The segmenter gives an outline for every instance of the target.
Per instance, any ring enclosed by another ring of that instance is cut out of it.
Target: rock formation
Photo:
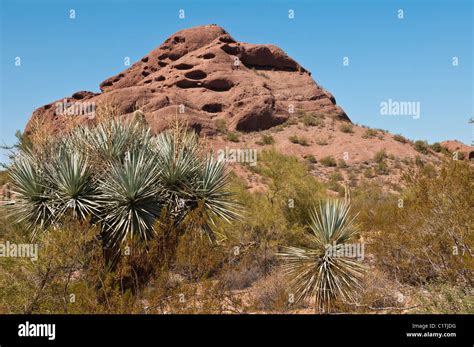
[[[64,115],[75,105],[114,105],[122,115],[129,115],[139,109],[145,114],[146,120],[154,131],[159,131],[167,125],[170,118],[178,113],[197,131],[209,135],[216,133],[216,119],[224,119],[229,129],[245,132],[267,129],[283,122],[300,110],[324,114],[342,120],[350,121],[343,110],[336,105],[335,98],[312,79],[311,74],[276,46],[264,44],[249,44],[236,41],[221,26],[207,25],[179,31],[168,38],[164,43],[127,69],[101,83],[101,93],[81,91],[35,110],[25,131],[31,130],[32,120],[51,121],[58,128],[66,121]],[[79,121],[89,122],[94,120],[94,110],[86,107],[69,113],[83,118]],[[58,109],[59,104],[67,106]]]

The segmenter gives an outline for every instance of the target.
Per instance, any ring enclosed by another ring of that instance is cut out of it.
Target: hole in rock
[[[165,79],[165,77],[163,76],[157,76],[159,77],[155,77],[155,81],[164,81]]]
[[[147,77],[150,73],[150,72],[143,70],[145,71],[142,71],[141,75],[142,73],[142,76]]]
[[[176,83],[176,86],[180,88],[186,89],[191,88],[195,88],[199,87],[198,82],[196,81],[189,80],[183,79],[185,80],[181,80]]]
[[[185,38],[180,36],[175,36],[173,41],[176,43],[181,43],[185,42]]]
[[[202,58],[205,59],[211,59],[215,58],[215,54],[213,53],[207,53],[203,55]]]
[[[232,37],[225,35],[227,36],[222,36],[219,38],[219,42],[220,41],[224,43],[235,43],[236,41],[231,38]]]
[[[159,61],[161,62],[158,62],[158,64],[160,67],[164,67],[168,65],[167,63],[163,62]]]
[[[234,85],[232,81],[225,79],[221,78],[223,79],[216,79],[208,81],[204,84],[204,87],[211,90],[219,92],[226,91],[230,90]]]
[[[172,53],[170,53],[168,57],[170,60],[175,61],[181,58],[184,54]]]
[[[145,57],[141,59],[141,61],[146,63],[147,61],[148,63],[149,58],[147,57]]]
[[[218,103],[209,103],[211,104],[207,104],[203,105],[201,109],[204,111],[211,113],[215,113],[222,112],[223,106],[222,104]]]
[[[174,66],[174,67],[179,70],[187,70],[193,68],[194,66],[189,64],[183,63],[179,64]]]
[[[225,53],[232,55],[236,55],[240,52],[240,48],[237,46],[231,46],[227,44],[224,45],[220,47]]]
[[[187,72],[185,75],[185,77],[193,80],[199,80],[203,79],[207,77],[207,75],[204,71],[200,70],[192,70],[194,71]]]

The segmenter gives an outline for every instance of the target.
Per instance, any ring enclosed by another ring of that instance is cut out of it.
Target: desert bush
[[[288,312],[292,310],[305,307],[304,302],[294,303],[288,291],[289,289],[286,284],[286,280],[283,274],[279,271],[275,271],[256,282],[252,288],[252,294],[253,294],[251,306],[256,310],[266,312],[277,312],[279,313]]]
[[[399,142],[402,143],[406,143],[408,142],[406,138],[401,135],[397,134],[393,136],[393,138],[394,140]]]
[[[348,123],[343,123],[339,126],[339,130],[344,133],[353,133],[353,128],[352,124]]]
[[[377,164],[375,167],[375,172],[379,175],[388,175],[390,171],[388,165],[383,161],[382,161],[378,163]]]
[[[308,140],[304,137],[300,137],[296,135],[293,135],[289,137],[290,142],[301,145],[302,146],[307,146],[309,145]]]
[[[420,304],[414,313],[431,314],[444,314],[448,313],[455,314],[474,314],[474,304],[472,300],[474,293],[472,288],[465,288],[448,284],[430,284],[422,288],[416,294],[416,298]]]
[[[319,162],[324,166],[327,167],[333,167],[337,166],[337,163],[335,159],[331,156],[328,156],[321,158]]]
[[[219,133],[224,134],[226,134],[228,130],[227,128],[227,124],[225,119],[216,119],[215,122],[216,129]]]
[[[317,163],[317,160],[315,156],[311,154],[309,154],[305,156],[305,158],[308,162],[313,164]]]
[[[136,312],[136,302],[129,290],[126,295],[118,286],[111,286],[106,277],[111,275],[106,269],[103,262],[101,243],[98,238],[98,230],[89,227],[88,223],[70,220],[60,228],[51,228],[45,233],[38,234],[35,243],[38,247],[38,260],[32,261],[28,258],[0,258],[1,267],[0,276],[0,283],[2,287],[0,294],[0,313],[79,313]],[[5,232],[1,238],[4,243],[7,239],[10,243],[30,244],[28,232],[18,232],[22,229],[18,224],[15,229]],[[98,277],[104,280],[99,282]]]
[[[387,157],[387,155],[385,149],[382,149],[374,154],[374,160],[376,163],[380,163],[386,159]]]
[[[346,160],[340,159],[337,162],[337,167],[342,168],[347,168],[348,166],[346,162],[344,161]]]
[[[257,144],[262,145],[271,145],[275,143],[275,140],[272,135],[268,134],[264,134],[263,136],[262,134],[260,141],[257,142]]]
[[[308,173],[308,166],[294,157],[285,155],[280,153],[275,150],[266,150],[261,152],[259,159],[259,165],[253,170],[269,180],[269,193],[268,197],[273,205],[283,211],[285,217],[289,223],[289,228],[294,224],[306,224],[309,219],[308,211],[314,202],[324,197],[324,186]],[[277,211],[276,215],[280,214]]]
[[[306,112],[303,116],[303,124],[306,126],[322,126],[323,124],[323,122],[321,118],[319,117],[317,117],[313,114],[306,114]]]
[[[428,144],[426,141],[418,140],[414,142],[414,146],[415,150],[423,154],[428,154],[429,145]]]
[[[472,255],[468,245],[473,242],[470,230],[473,201],[472,179],[474,173],[472,167],[462,162],[445,162],[436,177],[419,169],[404,176],[408,188],[401,197],[403,205],[400,209],[397,202],[393,202],[389,205],[378,202],[373,214],[379,216],[384,215],[385,222],[376,223],[370,219],[370,224],[378,229],[374,236],[373,249],[380,267],[406,284],[421,285],[429,282],[472,285],[472,271],[468,265]]]
[[[370,167],[369,167],[365,169],[363,173],[364,177],[369,178],[373,178],[374,176],[373,169]]]
[[[239,142],[240,140],[240,136],[238,132],[228,132],[226,138],[228,141],[235,142]]]
[[[366,139],[371,138],[373,138],[377,136],[378,134],[377,130],[368,128],[368,130],[367,128],[362,136],[362,138]]]
[[[434,152],[439,153],[442,151],[442,147],[440,143],[438,142],[436,142],[431,145],[430,146],[430,147]]]

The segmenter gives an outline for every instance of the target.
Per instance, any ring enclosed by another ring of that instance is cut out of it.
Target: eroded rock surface
[[[209,135],[216,133],[216,119],[225,119],[230,130],[237,130],[245,132],[267,129],[281,123],[301,110],[318,113],[349,121],[344,111],[337,105],[333,96],[322,88],[312,79],[311,74],[290,57],[281,49],[273,45],[262,45],[237,42],[221,27],[214,25],[207,25],[179,31],[168,38],[164,43],[127,69],[114,76],[107,79],[100,84],[101,93],[81,91],[35,110],[27,126],[27,132],[31,129],[32,119],[39,117],[41,122],[52,121],[58,128],[64,124],[63,114],[57,112],[57,102],[72,104],[92,103],[98,106],[104,104],[114,105],[121,114],[128,115],[139,109],[146,115],[146,120],[155,132],[164,128],[172,117],[184,110],[182,117],[197,130]],[[92,122],[95,115],[91,112],[82,115],[84,122]]]

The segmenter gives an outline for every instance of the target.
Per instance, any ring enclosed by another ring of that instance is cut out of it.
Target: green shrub
[[[217,131],[222,134],[226,134],[228,130],[227,128],[227,124],[225,119],[216,119],[215,123]]]
[[[442,147],[440,143],[438,142],[434,142],[436,143],[433,143],[430,147],[434,152],[439,153],[442,151]]]
[[[263,136],[262,134],[261,140],[257,142],[257,144],[264,145],[270,145],[275,143],[275,140],[272,135],[268,134],[264,134]]]
[[[339,130],[344,133],[353,133],[353,128],[352,124],[348,123],[343,123],[339,126]]]
[[[368,130],[367,128],[362,136],[362,138],[366,139],[371,138],[373,138],[377,136],[378,134],[377,130],[368,128]]]
[[[380,163],[384,161],[387,157],[387,155],[385,149],[383,149],[375,153],[374,157],[374,161],[377,163]]]
[[[337,162],[337,167],[342,168],[347,168],[348,166],[346,162],[344,161],[346,160],[340,159]]]
[[[388,175],[389,173],[389,169],[387,165],[384,161],[380,161],[382,162],[378,162],[375,168],[376,173],[380,175]]]
[[[336,171],[337,172],[332,173],[330,176],[330,180],[333,181],[337,181],[335,182],[342,181],[344,179],[341,173]]]
[[[382,202],[372,199],[373,205],[364,207],[371,210],[366,219],[360,218],[361,222],[373,231],[374,243],[372,247],[379,267],[404,284],[423,285],[427,283],[447,283],[464,287],[472,286],[472,268],[467,264],[471,261],[471,256],[467,250],[474,241],[474,235],[468,227],[472,222],[472,208],[474,200],[474,189],[468,189],[474,181],[474,168],[465,162],[447,161],[442,164],[436,175],[420,169],[405,176],[406,189],[401,197],[403,204],[400,209],[398,200]],[[378,220],[374,221],[374,216],[378,216]]]
[[[315,156],[311,154],[309,154],[305,156],[305,158],[308,162],[313,164],[317,163],[317,160]]]
[[[290,142],[295,143],[293,144],[298,144],[302,146],[309,146],[308,140],[304,137],[298,137],[297,135],[293,135],[289,137]]]
[[[333,167],[337,166],[337,163],[335,159],[331,156],[328,156],[321,158],[319,162],[324,166],[327,167]]]
[[[414,142],[414,146],[415,150],[423,154],[427,154],[429,153],[428,150],[429,147],[426,141],[418,140]]]
[[[303,124],[306,126],[321,126],[322,124],[322,120],[319,118],[318,118],[312,114],[306,114],[306,112],[303,116]]]
[[[408,142],[406,138],[401,135],[397,134],[393,136],[393,138],[394,140],[399,142],[402,143],[406,143]]]
[[[238,132],[228,132],[226,137],[228,141],[235,142],[239,142],[240,140],[240,136]]]
[[[373,170],[372,168],[366,168],[364,171],[364,177],[368,178],[372,178],[374,177]]]

